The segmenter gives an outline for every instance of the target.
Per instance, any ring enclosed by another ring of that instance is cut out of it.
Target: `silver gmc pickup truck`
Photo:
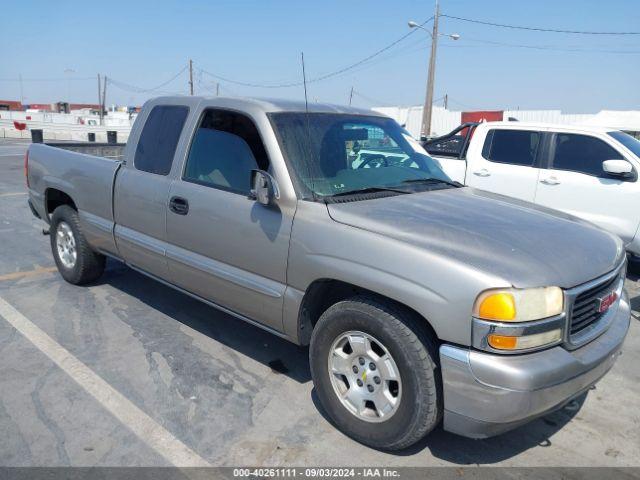
[[[374,448],[398,450],[417,442],[441,422],[445,430],[476,438],[496,435],[559,408],[587,390],[611,368],[620,352],[630,321],[630,306],[623,288],[627,259],[620,239],[585,222],[533,204],[469,188],[451,181],[413,138],[394,121],[375,112],[337,106],[282,101],[166,96],[145,103],[125,147],[32,144],[25,165],[31,211],[49,224],[52,252],[62,278],[74,284],[90,283],[102,274],[107,256],[232,315],[309,348],[310,369],[320,403],[337,426],[349,436]]]

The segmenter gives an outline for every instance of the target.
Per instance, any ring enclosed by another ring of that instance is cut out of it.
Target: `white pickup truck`
[[[448,135],[424,142],[424,147],[450,178],[472,187],[517,198],[562,211],[589,221],[621,237],[629,253],[640,257],[640,207],[640,183],[637,178],[640,167],[640,141],[625,133],[600,127],[559,125],[517,122],[511,121],[462,125]]]

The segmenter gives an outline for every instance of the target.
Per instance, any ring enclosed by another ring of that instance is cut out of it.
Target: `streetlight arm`
[[[423,26],[413,21],[409,21],[407,25],[411,28],[417,28],[422,30],[429,34],[429,35],[433,40],[433,34],[427,29]],[[460,35],[456,33],[452,34],[439,33],[438,36],[447,37],[452,38],[450,39],[456,40],[460,39]]]
[[[434,38],[433,37],[432,33],[421,25],[417,23],[414,21],[410,21],[409,20],[408,25],[410,28],[417,28],[422,30],[428,33],[430,37]]]

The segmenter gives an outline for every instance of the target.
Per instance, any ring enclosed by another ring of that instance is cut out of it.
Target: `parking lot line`
[[[5,281],[28,277],[36,276],[48,273],[55,272],[57,269],[57,267],[42,267],[31,270],[11,272],[6,274],[0,274],[0,282]]]
[[[11,193],[6,193],[0,194],[0,197],[7,197],[14,196],[27,195],[27,192],[9,192]]]
[[[101,404],[108,411],[140,438],[144,442],[173,465],[180,467],[202,467],[211,466],[208,462],[184,444],[105,381],[2,298],[0,296],[0,315],[77,383],[81,387]]]

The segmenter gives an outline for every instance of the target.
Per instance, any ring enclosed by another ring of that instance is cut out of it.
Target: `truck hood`
[[[557,286],[568,288],[587,282],[612,270],[621,260],[624,251],[622,241],[615,236],[589,223],[563,213],[520,200],[470,188],[457,188],[394,196],[369,200],[327,204],[329,214],[335,221],[402,241],[471,266],[484,273],[496,275],[516,287]]]

